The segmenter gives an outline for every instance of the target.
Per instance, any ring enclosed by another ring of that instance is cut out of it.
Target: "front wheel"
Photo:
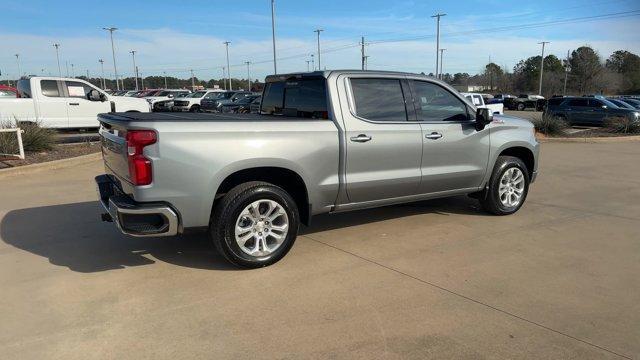
[[[270,265],[278,261],[285,256],[294,243],[297,236],[299,221],[298,209],[295,202],[289,194],[280,187],[264,182],[249,182],[237,186],[227,193],[216,205],[212,214],[209,233],[218,251],[229,261],[237,266],[249,268],[257,268]]]
[[[523,103],[519,103],[517,106],[517,110],[520,111],[524,111],[525,109],[525,105]]]
[[[499,156],[494,167],[492,174],[486,189],[480,198],[481,204],[485,210],[496,215],[507,215],[512,214],[519,210],[526,198],[528,191],[530,181],[528,171],[521,159],[510,156]]]

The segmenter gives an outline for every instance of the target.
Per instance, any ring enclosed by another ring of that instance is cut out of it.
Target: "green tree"
[[[569,60],[570,68],[571,68],[570,73],[573,86],[571,86],[581,94],[588,93],[599,89],[598,80],[602,78],[603,67],[598,54],[595,50],[588,46],[582,46],[572,52]]]
[[[621,79],[621,88],[617,90],[624,92],[632,93],[640,91],[640,56],[624,50],[617,50],[606,61],[606,68],[610,71],[618,74]]]

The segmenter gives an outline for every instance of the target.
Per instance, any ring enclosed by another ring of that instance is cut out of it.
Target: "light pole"
[[[135,57],[135,53],[138,51],[132,50],[130,52],[132,55],[134,72],[135,80],[135,89],[136,91],[139,90],[138,83],[138,69],[136,65]]]
[[[565,66],[565,75],[563,91],[563,96],[566,96],[567,83],[569,70],[570,70],[569,55],[569,50],[567,50],[567,56]]]
[[[309,66],[310,62],[310,60],[306,60],[307,68],[307,72],[311,71],[310,70],[310,66],[309,68],[310,64]]]
[[[543,94],[542,93],[543,72],[544,70],[544,53],[545,45],[549,43],[544,41],[539,43],[537,43],[542,45],[541,62],[540,76],[539,85],[539,95]]]
[[[15,54],[16,59],[17,63],[18,71],[18,79],[20,79],[22,73],[21,69],[20,58],[19,60],[20,54]]]
[[[274,74],[277,74],[276,53],[276,49],[275,28],[275,0],[271,0],[271,5],[272,25],[272,34],[273,52],[274,70]]]
[[[141,82],[141,89],[145,90],[144,83],[144,78],[141,72],[139,72],[137,66],[136,69],[136,73],[139,74]]]
[[[192,69],[190,71],[191,75],[192,89],[192,91],[195,91],[195,86],[194,73]]]
[[[165,89],[169,88],[167,86],[167,80],[166,71],[163,71],[164,79],[164,81]]]
[[[440,49],[440,71],[439,69],[440,74],[440,78],[442,81],[443,77],[443,54],[446,49],[442,48],[444,49]]]
[[[59,72],[59,77],[63,77],[61,75],[61,69],[59,55],[59,50],[60,44],[58,43],[54,43],[53,45],[56,51],[56,55],[58,68]]]
[[[227,69],[227,73],[229,84],[229,90],[232,90],[231,78],[230,73],[229,54],[229,44],[232,42],[226,41],[224,43],[226,47],[226,51]]]
[[[103,28],[103,30],[109,31],[110,35],[112,51],[114,69],[114,73],[115,77],[117,90],[120,90],[120,86],[118,82],[118,76],[116,63],[115,50],[113,38],[113,32],[118,29],[114,27],[111,27],[107,28]]]
[[[71,62],[72,76],[74,79],[75,77],[74,64],[72,63]]]
[[[100,63],[101,67],[101,74],[102,86],[103,90],[106,90],[106,85],[104,77],[104,61],[103,59],[99,59],[98,62]]]
[[[439,78],[438,74],[439,66],[439,62],[440,32],[440,18],[447,15],[445,14],[438,13],[438,14],[432,16],[432,18],[436,18],[437,20],[437,24],[436,45],[436,65],[435,72],[436,78]]]
[[[226,66],[225,68],[223,65],[222,70],[223,87],[225,91],[227,90],[226,73]]]
[[[250,69],[250,61],[246,61],[245,63],[247,66],[247,73],[248,89],[246,90],[251,91],[251,86]]]
[[[312,70],[315,71],[315,65],[314,54],[310,54],[311,58]]]
[[[321,29],[317,29],[313,31],[316,33],[317,33],[317,46],[318,64],[318,70],[321,70],[321,66],[320,51],[320,33],[325,30]]]

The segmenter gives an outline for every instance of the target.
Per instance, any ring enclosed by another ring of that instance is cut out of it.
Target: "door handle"
[[[433,133],[428,134],[425,136],[427,139],[436,140],[442,138],[443,135],[441,133],[435,132],[431,132]]]
[[[79,106],[81,104],[77,103],[69,103],[69,105],[75,106]]]
[[[365,134],[359,134],[358,136],[352,137],[349,139],[354,142],[358,142],[363,143],[372,140],[372,137]]]

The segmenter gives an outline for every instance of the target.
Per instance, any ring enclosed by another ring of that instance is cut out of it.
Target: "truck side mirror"
[[[104,102],[106,99],[106,97],[100,92],[94,89],[91,89],[87,95],[88,100],[93,101],[99,101]]]
[[[493,114],[492,114],[490,109],[486,108],[479,108],[478,110],[477,108],[475,127],[476,130],[479,131],[483,130],[486,126],[487,125],[492,122],[493,118]]]

